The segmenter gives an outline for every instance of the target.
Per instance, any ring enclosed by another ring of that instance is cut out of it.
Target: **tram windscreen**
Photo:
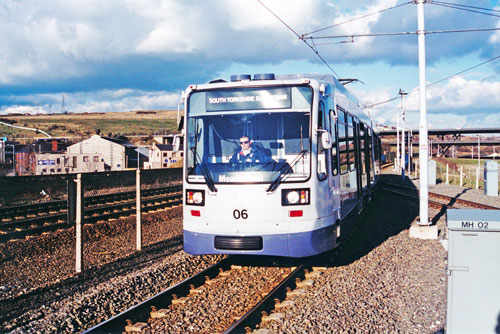
[[[310,175],[311,142],[310,137],[310,111],[305,112],[293,111],[275,111],[271,112],[225,113],[207,113],[189,117],[187,125],[187,151],[185,155],[188,173],[187,177],[189,182],[205,182],[207,175],[217,184],[234,183],[269,183],[280,177],[286,182],[291,181],[302,181],[308,179]]]

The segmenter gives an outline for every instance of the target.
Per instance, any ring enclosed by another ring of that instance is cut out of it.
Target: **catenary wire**
[[[466,72],[486,64],[494,61],[500,58],[500,55],[489,59],[485,61],[468,68],[441,79],[431,83],[427,84],[426,87],[430,87],[431,86],[439,83]],[[389,100],[371,104],[365,106],[365,108],[371,108],[375,106],[391,102],[399,98],[399,95]],[[418,91],[420,87],[417,87],[408,93],[410,95]]]
[[[358,20],[364,18],[384,12],[390,10],[407,5],[412,3],[412,1],[410,1],[405,3],[380,10],[379,11],[368,14],[358,17],[339,23],[322,28],[308,33],[303,34],[302,37],[322,31],[338,26]]]
[[[283,20],[269,8],[260,0],[256,0],[267,10],[283,24],[291,31],[311,49],[330,70],[338,79],[340,77],[339,76],[322,56],[320,55],[318,50],[313,46],[308,43],[303,39],[301,37],[297,32],[293,29]]]
[[[498,10],[490,8],[481,7],[466,5],[462,4],[445,2],[441,1],[436,1],[434,0],[429,3],[430,4],[439,4],[450,5],[458,7],[470,8],[480,10],[486,11],[499,12],[500,14],[500,10]]]
[[[476,13],[484,15],[496,17],[500,17],[500,15],[490,13],[486,13],[481,11],[470,9],[459,7],[452,5],[447,4],[443,4],[431,2],[431,3],[428,4],[434,4],[434,5],[443,7],[455,9],[473,13]]]
[[[414,35],[419,33],[416,31],[412,31],[408,32],[404,32],[382,33],[357,34],[343,35],[321,36],[317,36],[303,37],[302,40],[308,39],[312,40],[317,39],[327,39],[344,38],[367,37],[393,36],[402,35]],[[500,28],[477,28],[473,29],[446,30],[426,31],[423,33],[428,34],[455,33],[474,32],[499,31]]]

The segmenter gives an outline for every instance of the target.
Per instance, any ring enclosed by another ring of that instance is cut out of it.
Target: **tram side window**
[[[369,154],[369,158],[370,172],[371,170],[370,176],[370,180],[373,181],[374,179],[374,167],[373,152],[374,154],[373,145],[373,136],[372,129],[368,129],[368,136]]]
[[[327,151],[322,148],[320,143],[321,139],[320,139],[322,132],[319,131],[317,140],[318,144],[317,157],[317,176],[319,180],[325,180],[327,177],[327,169],[326,162],[327,164],[326,155]],[[322,129],[327,130],[327,126],[325,108],[323,101],[320,101],[318,111],[318,129]]]
[[[354,142],[354,125],[355,127],[354,118],[350,115],[348,115],[348,124],[346,124],[348,138],[346,139],[348,140],[347,155],[349,171],[353,171],[356,169],[355,166],[355,158],[354,151],[355,147]]]
[[[337,149],[337,120],[334,113],[334,110],[330,110],[330,125],[332,141],[331,158],[332,170],[332,174],[337,176],[338,172],[338,168]]]
[[[341,108],[337,106],[338,124],[338,136],[339,150],[338,154],[339,158],[340,172],[341,174],[345,174],[348,170],[348,161],[347,138],[347,131],[345,122],[346,116],[345,111]]]
[[[361,174],[364,175],[366,174],[366,165],[365,146],[365,135],[364,128],[362,125],[362,123],[360,123],[359,138],[360,138],[359,143],[359,147],[361,155]]]

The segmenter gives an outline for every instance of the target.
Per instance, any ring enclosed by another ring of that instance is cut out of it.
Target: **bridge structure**
[[[500,128],[454,128],[450,129],[429,129],[428,134],[429,148],[431,155],[435,152],[437,156],[444,156],[449,152],[450,148],[454,151],[455,147],[471,147],[471,157],[474,156],[473,149],[477,146],[477,154],[480,153],[480,146],[486,146],[493,147],[493,153],[488,156],[498,157],[500,154],[495,151],[496,146],[500,146]],[[385,129],[378,132],[384,145],[394,146],[398,146],[397,137],[398,133],[396,129]],[[419,143],[418,136],[420,131],[412,129],[405,129],[405,144],[407,148],[409,142],[412,147],[418,147]],[[491,138],[483,138],[487,134],[491,134]],[[477,136],[477,140],[472,140],[469,138]]]

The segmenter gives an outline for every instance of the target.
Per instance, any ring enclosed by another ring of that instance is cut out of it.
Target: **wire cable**
[[[481,14],[489,16],[498,17],[500,17],[500,15],[498,15],[490,13],[486,13],[481,11],[470,9],[459,7],[455,6],[451,4],[440,3],[436,2],[431,2],[428,4],[433,4],[437,6],[445,7],[455,9],[464,11],[469,12]]]
[[[318,50],[312,45],[308,43],[294,30],[283,20],[269,8],[260,0],[256,0],[267,10],[283,24],[291,31],[311,49],[321,60],[330,70],[336,77],[337,78],[339,78],[339,76],[322,56],[320,55]]]
[[[303,37],[303,39],[307,39],[311,40],[318,39],[328,39],[345,38],[366,37],[394,36],[403,35],[414,35],[419,33],[416,31],[410,31],[408,32],[404,32],[382,33],[371,33],[361,34],[341,35],[321,36],[317,36]],[[427,31],[423,32],[426,34],[456,33],[473,32],[499,31],[500,28],[476,28],[474,29],[445,30]]]
[[[453,77],[461,74],[476,68],[488,63],[492,62],[500,58],[500,54],[499,56],[494,57],[483,62],[479,64],[473,66],[461,71],[449,76],[434,82],[426,85],[426,87],[429,87],[436,84],[449,79]]]
[[[307,33],[303,34],[302,37],[322,31],[338,26],[358,20],[364,18],[374,15],[400,7],[413,3],[410,1],[405,3],[380,10],[379,11],[368,14],[358,17],[339,23],[332,25]]]
[[[468,8],[480,10],[485,11],[499,12],[500,14],[500,10],[498,10],[490,8],[481,7],[466,5],[462,4],[445,2],[441,1],[437,1],[433,0],[434,1],[429,2],[429,4],[449,5],[451,6],[458,7]]]
[[[451,75],[431,83],[427,84],[426,87],[429,87],[439,83],[447,80],[453,77],[461,74],[481,66],[494,61],[498,59],[500,59],[500,55],[489,59],[485,61],[468,68]],[[364,108],[371,108],[375,106],[388,103],[393,101],[399,98],[399,94],[398,96],[388,100],[380,102],[367,105],[366,104]],[[410,95],[420,90],[418,86],[411,91],[407,94]]]

